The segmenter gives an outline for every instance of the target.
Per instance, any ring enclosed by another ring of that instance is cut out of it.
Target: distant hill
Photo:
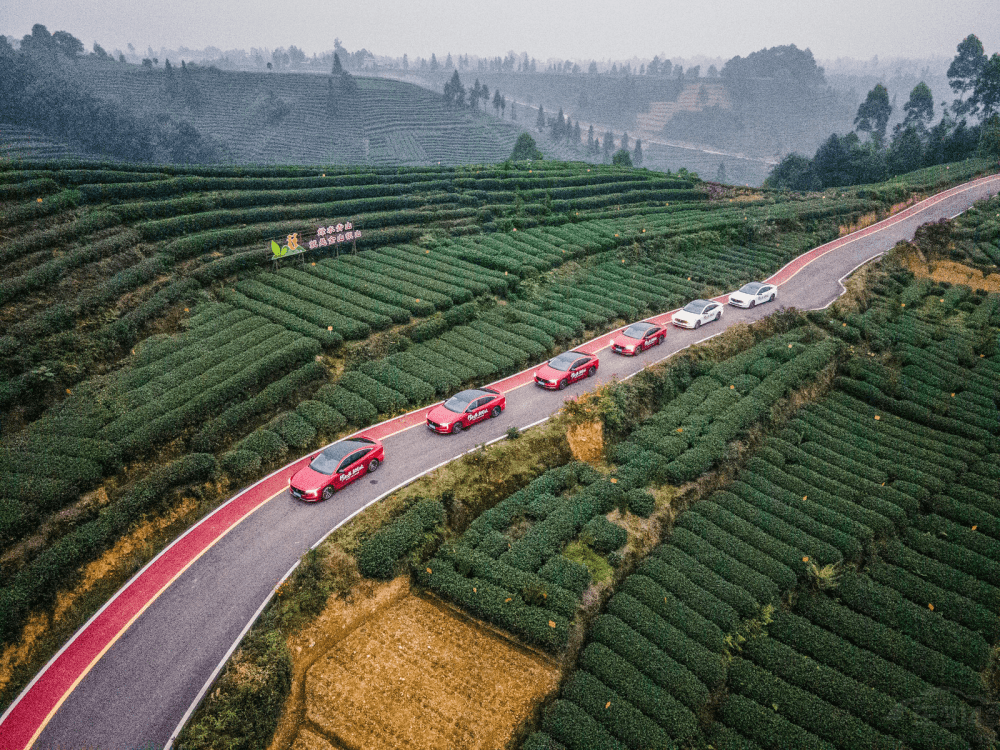
[[[83,59],[76,62],[91,92],[135,114],[187,122],[218,145],[223,161],[238,163],[285,164],[426,165],[498,162],[508,158],[521,128],[486,115],[446,107],[441,96],[411,84],[384,79],[344,78],[306,73],[272,73],[232,72],[196,66],[174,67],[169,74],[163,67],[153,68]]]

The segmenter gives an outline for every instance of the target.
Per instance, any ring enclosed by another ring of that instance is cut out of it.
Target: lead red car
[[[469,426],[490,417],[498,417],[505,408],[505,397],[494,389],[485,388],[463,390],[431,410],[427,416],[427,427],[437,433],[456,433]]]
[[[534,374],[535,384],[547,389],[563,389],[569,385],[585,377],[590,377],[596,374],[600,363],[596,356],[582,351],[567,351],[555,357],[539,367]]]
[[[612,351],[619,354],[632,355],[638,354],[652,346],[662,343],[666,334],[666,327],[647,321],[631,324],[612,339]]]
[[[375,472],[384,458],[384,449],[380,441],[364,437],[356,437],[337,442],[313,456],[311,462],[292,477],[289,490],[292,496],[303,501],[311,502],[330,499],[336,491],[365,475]]]

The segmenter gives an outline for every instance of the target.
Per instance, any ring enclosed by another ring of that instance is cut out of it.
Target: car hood
[[[728,299],[732,300],[746,301],[757,298],[757,294],[749,294],[738,291],[728,294]]]
[[[328,475],[318,472],[307,466],[295,473],[291,480],[291,485],[298,489],[308,492],[319,490],[329,483],[332,477]]]
[[[688,311],[681,310],[674,314],[672,319],[674,320],[691,321],[695,321],[702,317],[698,314],[687,312]]]
[[[634,346],[640,343],[642,339],[633,338],[622,333],[620,333],[612,339],[612,345],[616,345],[626,347]]]
[[[558,381],[560,379],[568,375],[570,371],[564,371],[556,370],[546,363],[541,366],[536,370],[535,374],[540,377],[546,380]]]
[[[450,424],[460,418],[463,414],[454,412],[448,409],[442,404],[430,410],[427,415],[428,419],[438,424]]]

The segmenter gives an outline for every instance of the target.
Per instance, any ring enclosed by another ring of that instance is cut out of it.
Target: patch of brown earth
[[[354,629],[309,668],[305,682],[306,713],[292,748],[303,750],[393,748],[413,750],[461,747],[469,750],[502,748],[509,744],[518,728],[545,696],[556,688],[560,673],[557,665],[545,657],[518,646],[439,603],[408,594],[396,600]]]
[[[591,463],[599,462],[602,458],[604,450],[603,431],[603,424],[600,420],[591,422],[579,424],[570,428],[565,435],[574,459]]]

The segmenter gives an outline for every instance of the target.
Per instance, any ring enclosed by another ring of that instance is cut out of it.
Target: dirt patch
[[[567,432],[567,440],[574,459],[591,463],[595,463],[601,460],[604,451],[603,424],[600,420],[587,423],[580,424],[570,428]]]
[[[974,289],[979,289],[989,292],[1000,292],[1000,274],[996,273],[985,274],[978,269],[950,260],[928,260],[916,245],[907,242],[896,247],[894,258],[918,277],[930,279],[937,282],[966,285]]]
[[[519,647],[438,603],[408,594],[396,600],[352,630],[309,668],[305,682],[306,718],[292,747],[304,750],[319,750],[323,747],[432,749],[450,747],[494,749],[504,747],[541,699],[557,687],[560,669],[549,659]]]

